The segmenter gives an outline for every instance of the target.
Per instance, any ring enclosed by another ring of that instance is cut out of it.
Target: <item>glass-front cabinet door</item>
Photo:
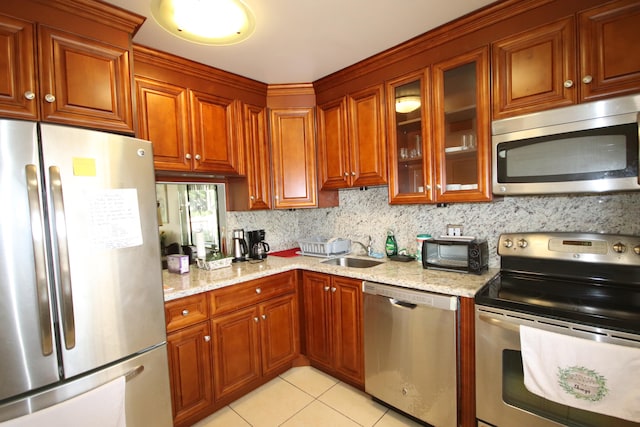
[[[449,202],[486,201],[491,200],[490,181],[490,121],[488,48],[482,48],[464,55],[433,65],[434,127],[435,187],[435,199],[439,202]]]
[[[430,131],[428,118],[431,113],[429,106],[429,69],[407,75],[389,82],[386,85],[389,121],[389,129],[388,133],[389,141],[389,203],[394,204],[424,203],[433,201],[432,182],[432,152],[430,142]]]

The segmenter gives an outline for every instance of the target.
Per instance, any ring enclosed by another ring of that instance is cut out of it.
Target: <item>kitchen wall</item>
[[[492,203],[473,203],[453,204],[440,208],[433,205],[388,205],[387,187],[378,187],[365,190],[351,189],[340,191],[340,206],[336,208],[318,209],[302,209],[289,211],[227,212],[228,229],[241,228],[248,230],[264,228],[272,251],[296,247],[299,240],[315,236],[330,237],[343,237],[365,242],[367,235],[372,235],[374,248],[377,252],[383,252],[387,228],[395,231],[399,247],[414,252],[416,247],[415,238],[416,233],[444,234],[447,224],[460,224],[464,226],[464,234],[488,239],[491,255],[490,266],[499,267],[499,257],[495,255],[498,236],[503,232],[538,231],[582,231],[640,235],[640,193],[627,193],[608,195],[536,196],[496,198]]]

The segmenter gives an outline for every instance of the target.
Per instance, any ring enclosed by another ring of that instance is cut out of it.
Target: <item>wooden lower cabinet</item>
[[[173,407],[174,427],[187,427],[289,369],[300,354],[298,299],[295,270],[171,301],[165,304],[170,378]]]
[[[362,280],[305,271],[303,275],[303,289],[306,355],[313,365],[342,380],[362,389],[364,385],[363,325],[362,320]]]
[[[175,425],[180,425],[184,422],[201,413],[207,413],[211,410],[213,403],[213,392],[211,371],[212,367],[212,359],[210,341],[210,328],[208,322],[202,322],[172,333],[168,334],[167,342],[172,400],[172,406]]]

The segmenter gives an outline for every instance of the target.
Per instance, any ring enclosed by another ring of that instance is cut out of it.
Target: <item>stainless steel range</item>
[[[501,272],[476,294],[476,395],[478,426],[513,427],[517,426],[538,427],[576,426],[583,427],[639,427],[640,423],[585,409],[551,400],[538,393],[531,392],[525,385],[521,332],[525,329],[554,333],[569,343],[597,342],[611,350],[628,352],[629,348],[636,349],[640,360],[640,236],[609,235],[585,233],[523,233],[501,235],[498,245],[498,252],[501,257]],[[549,353],[564,351],[558,348],[546,348],[540,352]],[[639,384],[628,384],[629,391],[636,390]],[[626,367],[637,372],[638,365]],[[611,364],[617,363],[617,358],[612,358]],[[561,375],[559,368],[554,375]]]

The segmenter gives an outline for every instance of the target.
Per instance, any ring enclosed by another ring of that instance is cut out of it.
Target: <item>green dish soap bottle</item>
[[[387,232],[387,236],[385,246],[386,256],[390,257],[398,254],[398,248],[396,240],[394,234],[392,230],[388,230]]]

